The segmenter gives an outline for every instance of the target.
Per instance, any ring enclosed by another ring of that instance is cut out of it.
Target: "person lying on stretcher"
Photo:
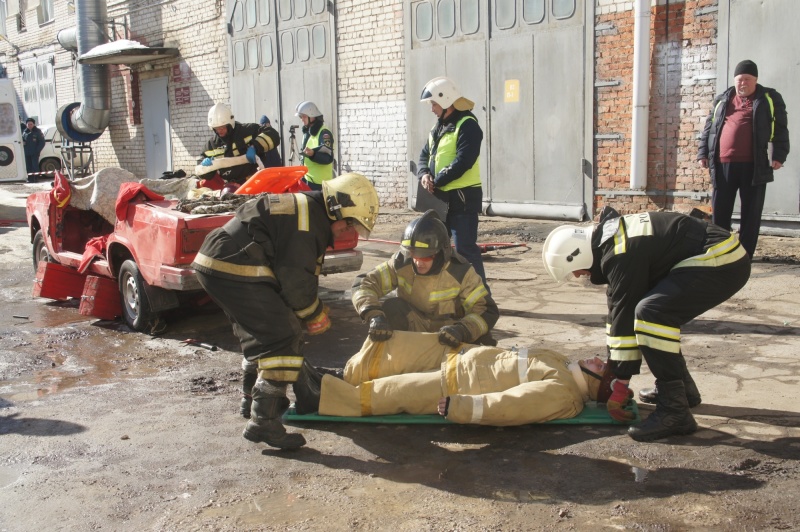
[[[342,380],[326,373],[322,378],[319,405],[297,404],[297,413],[312,413],[317,405],[320,415],[357,417],[374,415],[413,414],[440,414],[452,422],[498,426],[520,425],[574,417],[580,414],[586,402],[593,400],[603,403],[610,394],[610,379],[604,378],[606,365],[598,356],[572,363],[563,355],[550,350],[525,348],[508,350],[496,347],[465,344],[455,348],[439,344],[437,334],[396,331],[390,340],[383,342],[374,342],[368,338],[360,351],[349,360],[345,367]]]

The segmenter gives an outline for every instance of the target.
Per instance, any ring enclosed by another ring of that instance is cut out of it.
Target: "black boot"
[[[486,346],[490,346],[494,347],[497,346],[497,340],[493,338],[491,331],[490,331],[475,340],[475,344],[480,345]]]
[[[672,435],[680,435],[691,434],[697,430],[697,424],[690,412],[683,380],[658,382],[657,406],[655,411],[643,422],[629,428],[628,435],[636,441],[650,441],[660,439]]]
[[[702,399],[698,388],[689,371],[684,362],[682,377],[689,407],[693,408],[701,404]],[[650,404],[656,404],[657,400],[658,388],[659,383],[656,381],[656,386],[652,388],[646,388],[639,391],[639,397],[640,401]]]
[[[245,371],[243,375],[242,384],[242,396],[240,406],[240,413],[243,418],[249,419],[251,415],[252,397],[252,389],[256,382],[258,377],[257,373],[250,373]]]
[[[296,413],[300,415],[312,414],[318,412],[319,408],[321,384],[322,377],[312,365],[308,361],[304,359],[297,381],[293,383],[293,390],[296,398],[295,409]]]
[[[288,409],[289,401],[286,395],[286,383],[282,382],[267,380],[259,378],[253,388],[251,418],[243,432],[243,438],[253,442],[262,442],[274,447],[285,449],[295,449],[305,445],[306,441],[302,434],[292,433],[287,433],[280,419],[284,412]]]

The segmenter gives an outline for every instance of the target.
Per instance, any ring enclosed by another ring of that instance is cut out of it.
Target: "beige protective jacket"
[[[361,350],[346,364],[343,381],[327,374],[323,378],[319,414],[326,415],[359,417],[372,415],[413,414],[435,414],[440,397],[450,396],[447,419],[453,422],[499,426],[518,425],[574,417],[584,408],[584,397],[569,368],[567,358],[552,351],[542,349],[509,351],[495,347],[464,345],[458,350],[439,344],[437,334],[396,331],[387,342],[372,342],[368,337]]]
[[[472,334],[468,341],[475,341],[493,328],[499,317],[498,307],[488,292],[481,278],[467,261],[455,253],[437,275],[416,275],[410,260],[399,251],[391,258],[363,276],[359,276],[353,286],[352,301],[357,312],[365,320],[370,320],[373,312],[381,310],[381,298],[396,289],[398,297],[413,307],[416,312],[408,316],[410,330],[420,332],[435,332],[445,325],[461,322]]]

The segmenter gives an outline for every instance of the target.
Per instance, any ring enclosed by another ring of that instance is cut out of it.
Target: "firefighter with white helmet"
[[[311,335],[325,333],[331,326],[327,308],[318,298],[318,276],[325,252],[337,236],[353,227],[364,237],[373,229],[378,215],[378,196],[370,181],[363,175],[352,173],[340,176],[325,183],[322,191],[259,196],[242,205],[231,220],[207,236],[192,265],[201,284],[208,294],[225,312],[241,345],[244,361],[242,416],[251,418],[242,434],[248,440],[282,448],[295,448],[306,444],[302,435],[287,433],[280,420],[289,404],[286,394],[287,385],[292,384],[299,412],[307,412],[308,405],[318,402],[319,376],[314,368],[303,358],[301,322]]]
[[[404,232],[400,250],[389,259],[371,271],[356,278],[352,291],[352,301],[357,312],[364,322],[369,323],[369,337],[376,341],[388,340],[396,330],[438,333],[440,343],[456,347],[463,343],[495,345],[491,332],[499,317],[499,310],[480,277],[466,260],[452,250],[449,234],[444,224],[432,209],[409,223]],[[398,296],[381,299],[395,291]]]
[[[672,435],[689,434],[698,428],[689,408],[701,403],[700,393],[688,370],[681,348],[680,327],[695,317],[729,299],[745,285],[750,275],[750,259],[735,234],[698,218],[674,212],[647,212],[622,216],[613,209],[605,207],[601,212],[597,226],[560,226],[549,235],[543,247],[543,259],[546,272],[558,282],[571,277],[588,276],[592,284],[608,285],[607,343],[610,377],[614,377],[611,396],[607,400],[609,414],[619,421],[630,421],[632,414],[623,408],[632,395],[628,387],[629,378],[639,373],[643,356],[656,380],[656,389],[652,394],[657,409],[642,423],[629,428],[628,434],[637,441],[649,441]]]
[[[324,116],[315,104],[310,101],[303,101],[296,106],[295,115],[300,118],[303,124],[302,130],[304,135],[300,152],[300,162],[307,167],[308,171],[304,179],[312,190],[320,190],[322,183],[333,178],[333,168],[335,144],[333,134],[324,124]]]
[[[269,152],[273,151],[280,143],[280,136],[276,130],[270,127],[264,127],[255,123],[242,123],[235,121],[233,113],[230,106],[224,103],[217,103],[210,108],[207,119],[208,125],[213,131],[213,137],[207,141],[200,165],[209,167],[213,166],[215,159],[245,155],[247,163],[218,169],[222,181],[241,184],[258,170],[256,158],[261,158],[263,162]]]
[[[452,80],[446,77],[438,77],[428,81],[422,91],[420,102],[431,104],[431,109],[437,119],[420,154],[418,164],[418,177],[422,186],[428,191],[446,202],[448,207],[445,223],[453,238],[456,251],[470,262],[486,284],[486,276],[480,250],[477,244],[479,215],[483,208],[479,155],[484,134],[472,110],[476,104],[463,96]]]

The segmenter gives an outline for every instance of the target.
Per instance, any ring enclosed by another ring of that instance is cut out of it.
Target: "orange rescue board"
[[[290,167],[275,167],[265,168],[257,172],[246,181],[240,188],[235,191],[235,194],[250,194],[271,193],[275,194],[297,192],[304,191],[309,189],[305,183],[301,181],[308,171],[307,167],[303,166],[292,166]]]

